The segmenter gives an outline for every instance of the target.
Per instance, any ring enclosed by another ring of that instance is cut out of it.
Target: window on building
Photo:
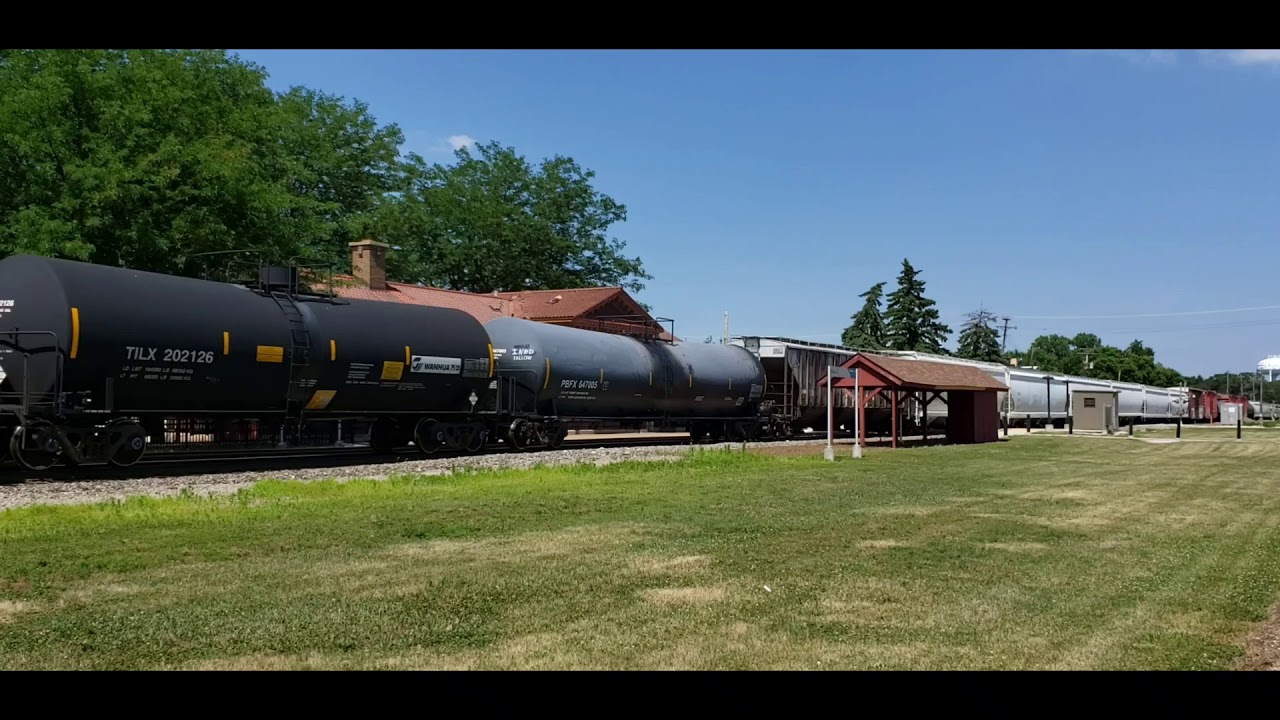
[[[1084,407],[1091,408],[1095,407],[1096,403],[1096,399],[1091,397],[1085,397],[1084,400]]]

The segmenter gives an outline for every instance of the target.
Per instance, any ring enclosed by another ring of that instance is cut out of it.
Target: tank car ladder
[[[304,317],[290,296],[280,291],[271,291],[271,295],[288,321],[291,334],[291,346],[289,356],[289,384],[286,396],[286,418],[298,419],[299,431],[301,433],[305,394],[297,392],[304,387],[298,378],[299,368],[309,367],[311,339]]]

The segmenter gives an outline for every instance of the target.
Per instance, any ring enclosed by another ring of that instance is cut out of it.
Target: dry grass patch
[[[913,544],[906,541],[891,539],[873,539],[858,542],[859,547],[867,549],[885,549],[905,547],[909,547]]]
[[[1240,669],[1280,671],[1280,601],[1271,608],[1266,620],[1248,634],[1245,644],[1245,652],[1239,664]]]
[[[0,601],[0,623],[4,623],[10,621],[20,614],[32,611],[36,606],[32,603],[19,601]]]
[[[683,555],[675,557],[642,557],[633,559],[630,564],[631,569],[639,573],[661,575],[681,575],[698,573],[706,570],[711,566],[712,558],[706,555]]]
[[[700,606],[724,601],[729,593],[725,587],[669,587],[642,590],[640,595],[646,602],[661,606],[686,605]]]
[[[642,538],[647,531],[645,526],[633,523],[618,523],[606,525],[583,526],[547,531],[522,533],[511,536],[473,540],[442,539],[398,545],[387,550],[387,554],[422,560],[474,563],[508,563],[613,551],[617,546],[632,543]]]
[[[1019,553],[1038,552],[1049,549],[1049,546],[1043,543],[1035,542],[991,542],[980,545],[985,549]]]

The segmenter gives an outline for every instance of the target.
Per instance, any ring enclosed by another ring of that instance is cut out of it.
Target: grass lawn
[[[92,506],[27,507],[0,514],[0,669],[31,668],[1153,668],[1230,668],[1237,665],[1246,634],[1265,618],[1280,586],[1280,434],[1259,432],[1237,441],[1154,444],[1119,438],[1025,436],[995,445],[868,451],[864,459],[824,463],[818,446],[797,457],[711,452],[682,461],[343,483],[264,483],[231,497],[148,499]]]

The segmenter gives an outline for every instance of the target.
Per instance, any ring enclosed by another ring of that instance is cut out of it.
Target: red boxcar
[[[1193,388],[1187,388],[1187,407],[1185,420],[1189,422],[1212,422],[1217,420],[1218,414],[1218,395],[1212,391]]]

